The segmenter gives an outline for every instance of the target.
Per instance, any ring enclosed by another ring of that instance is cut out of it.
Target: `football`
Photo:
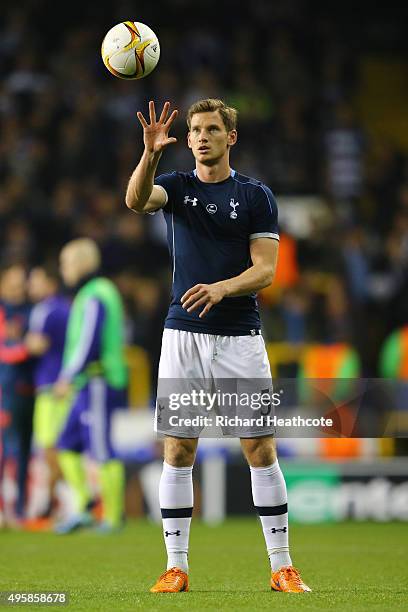
[[[115,76],[124,79],[139,79],[144,77],[151,73],[156,66],[160,56],[160,47],[158,39],[154,32],[146,25],[140,22],[126,21],[116,25],[109,30],[103,40],[102,44],[101,53],[103,61],[107,69]]]

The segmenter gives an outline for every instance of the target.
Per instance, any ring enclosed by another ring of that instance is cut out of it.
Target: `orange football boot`
[[[271,589],[277,591],[293,593],[298,593],[311,592],[311,589],[303,582],[297,569],[292,566],[286,566],[271,574]]]
[[[189,589],[188,575],[183,571],[177,567],[173,567],[162,574],[155,585],[149,591],[153,593],[166,593],[187,592]]]

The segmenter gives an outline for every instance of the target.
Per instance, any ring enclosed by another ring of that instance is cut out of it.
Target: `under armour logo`
[[[271,528],[271,532],[274,534],[280,532],[286,533],[287,532],[287,528],[286,526],[282,528]]]
[[[192,203],[192,206],[197,206],[198,199],[196,197],[192,198],[190,198],[187,194],[184,198],[184,204]]]
[[[230,202],[230,206],[234,209],[233,210],[230,214],[230,218],[232,219],[236,219],[237,217],[237,213],[235,209],[239,206],[239,202],[235,202],[234,198],[231,198]]]
[[[179,536],[181,535],[181,531],[179,530],[171,532],[168,531],[165,531],[165,537],[167,537],[171,535]]]

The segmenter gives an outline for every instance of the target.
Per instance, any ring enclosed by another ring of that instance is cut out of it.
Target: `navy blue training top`
[[[251,239],[263,237],[279,240],[277,204],[271,190],[261,182],[232,171],[230,177],[218,183],[208,183],[200,181],[195,170],[189,173],[175,172],[161,175],[155,179],[155,184],[161,186],[167,194],[167,202],[163,209],[167,227],[167,236],[173,268],[172,298],[165,324],[165,328],[229,336],[249,335],[260,329],[260,320],[255,293],[245,296],[225,298],[217,304],[200,320],[198,315],[204,306],[190,313],[182,308],[180,299],[187,290],[199,283],[210,284],[237,276],[251,266],[249,243]]]

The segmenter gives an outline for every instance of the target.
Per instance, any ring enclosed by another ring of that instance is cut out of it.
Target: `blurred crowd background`
[[[56,258],[63,243],[84,235],[95,239],[103,251],[103,272],[115,279],[126,301],[128,342],[145,349],[154,373],[160,348],[161,329],[169,299],[170,267],[161,215],[140,217],[127,210],[123,201],[127,181],[142,152],[142,134],[135,111],[146,111],[149,98],[161,105],[167,99],[182,112],[173,131],[180,141],[163,155],[160,171],[192,169],[193,159],[185,144],[186,125],[182,115],[193,101],[206,96],[221,97],[239,110],[239,141],[232,155],[232,166],[240,172],[262,180],[274,190],[280,209],[282,246],[277,280],[273,288],[259,295],[266,340],[300,346],[309,343],[346,342],[358,352],[363,376],[378,377],[381,346],[388,335],[408,322],[408,129],[407,39],[404,27],[406,10],[365,4],[308,2],[255,0],[244,5],[177,0],[138,4],[127,2],[55,6],[51,1],[29,0],[19,3],[3,2],[0,26],[0,265],[21,262],[28,268]],[[145,22],[157,32],[163,53],[155,73],[140,81],[120,81],[107,72],[100,58],[100,46],[107,29],[125,18]]]

